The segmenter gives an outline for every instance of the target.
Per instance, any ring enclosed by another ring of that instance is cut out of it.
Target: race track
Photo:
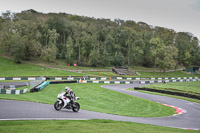
[[[173,98],[162,96],[154,95],[143,93],[133,91],[125,90],[127,88],[135,87],[140,85],[136,83],[137,84],[121,85],[103,85],[102,87],[124,93],[134,96],[139,97],[153,101],[174,106],[185,109],[187,112],[183,114],[168,117],[150,118],[130,117],[114,115],[95,112],[83,110],[81,110],[77,113],[75,113],[69,110],[65,110],[57,111],[54,109],[53,105],[39,103],[20,101],[9,100],[5,100],[1,99],[0,102],[0,120],[67,120],[71,119],[76,120],[99,119],[107,119],[121,121],[127,121],[141,123],[156,125],[168,127],[172,127],[186,129],[199,130],[200,128],[200,104],[195,103]]]

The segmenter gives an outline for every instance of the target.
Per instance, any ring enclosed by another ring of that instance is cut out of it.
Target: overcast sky
[[[117,18],[125,20],[133,20],[137,22],[141,21],[154,26],[159,26],[168,28],[173,29],[178,32],[182,31],[185,32],[190,32],[200,39],[200,0],[0,0],[0,12],[4,12],[7,10],[14,12],[21,12],[22,10],[33,9],[39,12],[47,13],[52,12],[56,13],[63,12],[71,14],[91,17],[100,18],[109,18],[113,20]]]

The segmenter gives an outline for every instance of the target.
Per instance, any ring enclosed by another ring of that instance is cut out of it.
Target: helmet
[[[70,90],[70,89],[67,85],[65,88],[66,93],[67,92],[71,91]]]

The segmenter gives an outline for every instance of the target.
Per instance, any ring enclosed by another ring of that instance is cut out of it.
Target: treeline
[[[37,12],[31,9],[29,10],[14,14],[8,11],[4,13],[0,16],[0,50],[14,57],[15,62],[19,63],[24,60],[30,60],[36,58],[41,58],[46,61],[53,62],[57,59],[66,60],[67,65],[75,63],[82,66],[120,66],[124,65],[131,66],[136,66],[159,67],[164,70],[170,68],[174,68],[181,64],[187,67],[193,65],[200,65],[200,48],[198,38],[193,36],[191,33],[181,32],[175,32],[174,30],[161,27],[153,27],[143,22],[125,21],[118,19],[112,21],[108,19],[98,19],[73,15],[62,13],[57,14],[53,13],[45,14]]]

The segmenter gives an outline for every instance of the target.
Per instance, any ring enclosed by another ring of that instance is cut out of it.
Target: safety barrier
[[[45,81],[35,87],[31,89],[31,92],[38,92],[42,90],[44,88],[50,84],[57,84],[70,83],[78,83],[78,81]]]
[[[40,77],[0,77],[0,80],[31,80],[29,81],[34,80],[38,80],[36,79]],[[45,76],[44,78],[43,76],[42,80],[46,80]]]
[[[74,81],[76,80],[72,81],[50,81],[50,84],[57,84],[70,83],[77,83],[79,81]]]
[[[182,92],[178,92],[167,90],[154,89],[150,88],[136,87],[133,89],[138,90],[143,90],[148,91],[161,93],[173,95],[187,97],[191,98],[198,99],[200,100],[200,95],[189,94],[187,93]]]
[[[188,79],[174,80],[155,80],[143,81],[139,81],[140,84],[145,84],[158,83],[163,83],[176,82],[187,82],[196,81],[200,81],[200,78],[195,78],[197,79]]]
[[[45,81],[43,82],[37,86],[31,89],[30,92],[36,92],[40,91],[48,85],[51,83],[49,81]]]
[[[200,77],[172,77],[156,78],[146,78],[130,77],[42,77],[42,80],[57,80],[55,81],[64,80],[180,80],[195,79],[199,79]],[[0,80],[37,80],[38,77],[0,77]]]
[[[4,89],[0,89],[0,94],[16,94],[17,95],[26,93],[28,91],[27,87],[26,89],[18,90],[12,90]]]
[[[81,83],[98,83],[111,84],[131,84],[135,83],[132,81],[92,81],[84,80],[80,80],[76,82]]]

